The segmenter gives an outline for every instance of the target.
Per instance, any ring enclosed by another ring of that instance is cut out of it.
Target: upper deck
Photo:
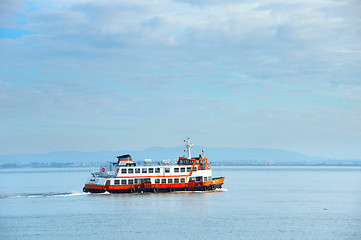
[[[210,169],[210,165],[208,165],[208,158],[202,158],[201,156],[198,158],[193,158],[189,159],[184,157],[179,157],[177,164],[178,165],[189,165],[196,166],[198,170],[205,170]]]
[[[211,174],[211,167],[208,163],[208,159],[203,157],[204,150],[200,156],[191,158],[190,148],[194,145],[189,142],[189,138],[187,138],[186,143],[188,157],[179,157],[179,158],[176,164],[170,164],[170,160],[163,160],[163,163],[158,162],[158,165],[151,165],[152,161],[151,159],[144,159],[144,165],[139,165],[133,161],[130,155],[128,154],[117,157],[118,161],[116,162],[110,162],[106,165],[101,166],[99,172],[95,174],[102,177],[119,177],[119,178],[132,176],[137,177],[144,177],[171,176],[182,176],[201,175],[201,172]]]

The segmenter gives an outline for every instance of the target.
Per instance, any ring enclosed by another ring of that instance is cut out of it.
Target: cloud
[[[339,88],[340,88],[340,92],[339,93],[342,98],[350,99],[355,100],[359,103],[359,107],[361,107],[361,103],[360,105],[361,99],[361,86],[359,85],[340,85]],[[361,111],[361,108],[360,109]]]
[[[247,1],[240,3],[236,1],[227,1],[221,4],[215,1],[208,2],[168,1],[149,2],[139,1],[73,1],[49,7],[39,0],[37,6],[31,8],[30,12],[25,13],[27,21],[21,27],[34,34],[28,34],[17,41],[4,43],[3,47],[8,50],[9,61],[13,61],[12,55],[21,54],[26,66],[29,59],[46,65],[51,61],[68,61],[75,63],[81,61],[84,67],[93,65],[90,59],[83,56],[93,56],[103,63],[94,64],[111,72],[119,73],[125,68],[132,68],[136,64],[142,67],[148,74],[160,65],[165,69],[185,69],[195,75],[198,68],[209,73],[219,74],[246,75],[253,79],[261,80],[270,79],[281,82],[315,81],[341,82],[359,84],[357,66],[360,61],[360,56],[339,56],[346,51],[356,53],[361,47],[358,40],[360,27],[355,23],[361,19],[355,15],[348,15],[354,5],[359,7],[358,3],[347,1],[291,1]],[[346,62],[354,68],[346,74],[342,75],[348,67],[342,64]],[[224,67],[214,66],[211,62],[219,62]],[[119,65],[124,66],[117,70]]]
[[[48,128],[42,132],[50,131],[55,136],[61,135],[69,127],[72,132],[87,135],[85,127],[78,131],[76,126],[86,126],[90,129],[107,129],[102,136],[113,138],[120,129],[129,135],[135,134],[133,141],[145,145],[144,134],[162,136],[164,140],[193,131],[199,136],[206,135],[205,140],[221,137],[224,142],[231,146],[244,145],[267,145],[267,140],[297,150],[296,139],[293,146],[288,145],[287,134],[293,133],[302,140],[303,148],[311,151],[313,144],[307,142],[313,135],[327,141],[327,137],[341,135],[350,143],[358,140],[350,132],[360,115],[360,43],[361,24],[358,10],[361,5],[356,1],[241,1],[116,1],[33,1],[29,2],[7,1],[0,27],[8,29],[1,37],[0,100],[2,119],[21,121],[26,126],[45,124]],[[322,130],[322,121],[327,127],[337,125],[335,132]],[[345,121],[337,115],[351,115],[353,120]],[[11,37],[11,32],[22,31],[17,37]],[[8,133],[20,131],[14,126]],[[326,119],[333,119],[334,123],[328,123]],[[247,135],[257,136],[250,139]]]
[[[20,17],[15,15],[22,13],[25,9],[25,5],[22,0],[4,0],[0,2],[0,17],[1,15],[0,22],[0,28],[9,28],[16,27],[18,23],[19,18]]]

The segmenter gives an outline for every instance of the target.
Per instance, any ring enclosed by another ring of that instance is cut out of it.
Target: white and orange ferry
[[[162,164],[152,165],[152,160],[148,159],[144,159],[144,165],[138,165],[133,162],[130,155],[125,155],[119,156],[117,162],[111,162],[100,167],[100,171],[93,172],[91,177],[89,177],[83,189],[84,192],[100,193],[104,192],[115,193],[155,192],[192,191],[211,191],[222,187],[225,177],[213,178],[211,168],[207,158],[204,158],[203,153],[197,157],[191,157],[191,147],[194,145],[189,142],[189,137],[186,138],[185,143],[187,150],[187,157],[179,157],[177,164],[170,164],[170,160],[164,160]]]

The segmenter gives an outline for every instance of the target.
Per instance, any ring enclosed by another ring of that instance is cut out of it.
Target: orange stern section
[[[225,179],[225,177],[222,177],[218,178],[213,178],[212,180],[212,184],[215,185],[222,185]]]

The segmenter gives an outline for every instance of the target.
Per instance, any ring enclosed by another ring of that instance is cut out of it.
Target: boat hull
[[[97,193],[102,193],[106,192],[113,193],[143,193],[147,192],[152,193],[164,193],[171,192],[204,191],[213,191],[222,187],[224,181],[224,177],[219,178],[214,178],[210,181],[206,183],[198,183],[178,185],[178,186],[174,185],[174,186],[167,184],[163,186],[160,184],[144,184],[138,185],[124,186],[121,188],[115,188],[111,186],[91,184],[86,184],[83,190],[84,192]]]

